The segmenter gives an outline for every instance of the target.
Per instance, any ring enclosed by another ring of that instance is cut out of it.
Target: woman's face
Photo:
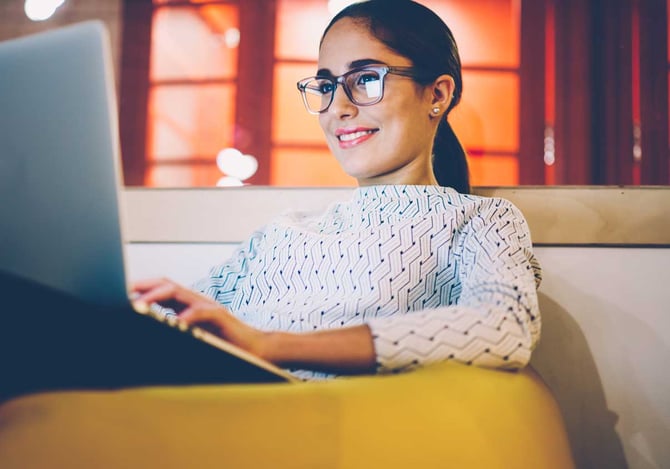
[[[350,101],[339,84],[329,109],[318,116],[320,123],[332,152],[346,173],[358,179],[359,185],[384,184],[435,184],[431,161],[432,145],[437,123],[430,117],[432,105],[432,87],[421,87],[409,78],[389,73],[385,78],[383,99],[379,103],[369,106],[357,106]],[[318,74],[338,76],[356,67],[355,63],[364,60],[391,66],[412,66],[410,60],[392,51],[369,33],[366,27],[348,18],[344,18],[333,25],[323,40],[319,53]]]

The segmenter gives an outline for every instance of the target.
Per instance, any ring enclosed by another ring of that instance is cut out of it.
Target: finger
[[[196,305],[187,308],[179,314],[179,321],[190,327],[196,326],[221,337],[225,339],[226,323],[226,318],[222,311],[212,309],[212,307],[208,305]]]
[[[199,305],[205,308],[219,308],[222,306],[213,299],[193,290],[177,285],[177,288],[175,289],[173,299],[186,305],[192,306]]]
[[[179,314],[179,319],[190,325],[201,323],[217,323],[222,322],[222,311],[218,311],[209,305],[196,304],[188,307]]]
[[[172,283],[164,283],[158,285],[151,289],[143,292],[136,300],[142,302],[149,304],[154,303],[158,303],[176,299],[179,287]]]
[[[198,293],[172,282],[161,285],[141,295],[138,299],[141,303],[149,304],[154,303],[159,303],[176,311],[180,311],[187,307],[194,305],[198,303],[206,304],[210,307],[219,305],[215,301]]]

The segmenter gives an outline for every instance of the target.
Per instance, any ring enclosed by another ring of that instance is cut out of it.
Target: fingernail
[[[137,312],[142,313],[144,314],[149,312],[150,310],[149,306],[146,302],[138,300],[133,302],[133,306]]]

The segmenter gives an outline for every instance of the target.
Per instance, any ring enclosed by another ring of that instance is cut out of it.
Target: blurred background
[[[328,151],[316,117],[305,112],[295,82],[315,73],[320,35],[332,16],[351,0],[0,0],[0,41],[90,19],[102,19],[110,29],[116,76],[125,185],[156,187],[207,187],[249,184],[293,187],[316,186],[354,186],[356,181],[344,174]],[[459,46],[464,72],[464,95],[449,119],[468,152],[473,186],[554,185],[670,185],[668,99],[670,61],[667,0],[419,0],[439,14],[451,28]]]

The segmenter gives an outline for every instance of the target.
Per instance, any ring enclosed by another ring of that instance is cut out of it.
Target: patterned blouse
[[[489,367],[512,369],[525,366],[540,336],[540,318],[536,290],[541,280],[541,269],[534,255],[527,223],[519,210],[508,200],[459,194],[452,189],[436,186],[369,186],[355,189],[351,200],[333,204],[321,213],[290,212],[279,216],[244,242],[226,262],[211,269],[210,275],[194,285],[197,290],[215,299],[244,321],[259,329],[298,332],[367,324],[372,332],[379,373],[396,372],[439,361],[450,360]],[[309,379],[328,375],[293,369],[295,374]]]

